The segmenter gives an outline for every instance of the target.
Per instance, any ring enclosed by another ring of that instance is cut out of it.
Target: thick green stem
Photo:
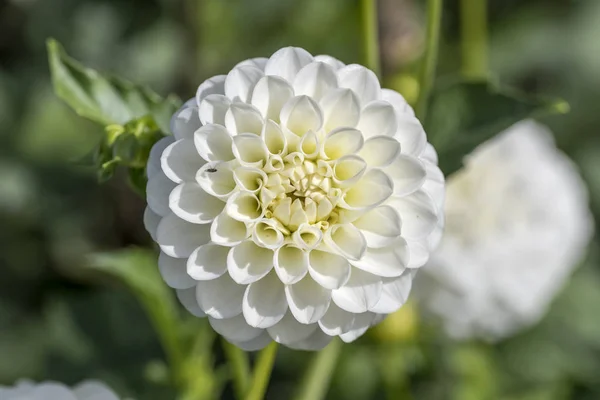
[[[376,75],[380,77],[380,63],[379,42],[378,23],[377,0],[361,0],[362,34],[363,32],[363,49],[364,65],[373,71]]]
[[[435,78],[437,63],[443,4],[443,0],[427,0],[427,34],[425,54],[421,65],[420,78],[420,90],[419,99],[416,108],[416,113],[418,118],[423,121],[426,115],[429,98],[431,91],[433,87]]]
[[[319,400],[325,398],[328,390],[330,382],[342,348],[342,342],[336,338],[322,351],[313,356],[313,360],[306,371],[305,377],[301,384],[299,392],[295,400]]]
[[[234,388],[238,399],[243,399],[247,392],[250,381],[250,368],[248,358],[246,353],[235,345],[231,344],[224,339],[222,341],[223,349],[225,353],[232,376]]]
[[[248,393],[246,400],[263,400],[267,389],[274,363],[278,345],[276,342],[273,342],[261,351],[258,357],[255,368],[251,386]]]
[[[461,0],[460,6],[461,24],[461,41],[462,63],[461,69],[463,75],[469,78],[482,78],[487,76],[488,72],[488,52],[487,7],[487,0]]]

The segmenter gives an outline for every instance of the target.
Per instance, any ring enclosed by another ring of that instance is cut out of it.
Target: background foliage
[[[130,289],[97,270],[117,266],[101,256],[90,261],[89,254],[151,244],[142,226],[143,202],[126,186],[127,170],[116,169],[117,178],[103,185],[96,184],[96,169],[82,162],[104,135],[102,128],[77,116],[68,106],[54,98],[49,77],[45,39],[55,37],[82,63],[149,87],[164,96],[172,92],[187,100],[203,79],[228,70],[243,58],[268,55],[283,45],[300,45],[314,54],[331,54],[346,62],[360,62],[359,3],[354,0],[202,0],[51,0],[14,0],[0,3],[0,244],[0,383],[13,383],[17,378],[52,379],[73,383],[92,376],[109,382],[119,393],[143,400],[176,398],[173,389],[166,379],[165,360],[174,354],[164,354],[144,310]],[[586,259],[538,325],[495,346],[478,343],[454,343],[444,338],[433,323],[421,320],[412,305],[351,346],[345,346],[327,398],[373,399],[377,398],[541,400],[545,399],[600,399],[600,252],[596,238]],[[503,82],[546,98],[562,97],[571,105],[571,113],[542,118],[555,132],[558,145],[576,161],[589,186],[593,215],[600,218],[600,116],[597,105],[600,94],[600,60],[597,39],[600,35],[600,3],[594,0],[491,0],[490,5],[491,68]],[[423,50],[423,3],[415,0],[381,0],[381,44],[385,81],[413,100],[418,90],[414,76],[416,62]],[[185,339],[194,343],[197,355],[181,374],[197,377],[198,387],[189,389],[201,398],[233,397],[219,344],[204,324],[182,314]],[[460,66],[458,1],[445,1],[439,71],[440,82],[456,78]],[[281,349],[269,390],[269,398],[286,398],[293,395],[299,378],[312,355]],[[430,115],[448,113],[454,103],[451,95],[431,105]],[[483,114],[492,115],[505,105],[472,98]],[[123,124],[125,118],[109,113],[92,117]],[[143,252],[134,254],[141,270],[151,264]],[[491,128],[478,126],[474,117],[473,133]],[[145,93],[149,106],[156,102],[153,94]],[[442,120],[439,124],[451,131],[452,125]]]

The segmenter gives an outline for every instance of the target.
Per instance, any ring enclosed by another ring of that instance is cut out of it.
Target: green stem
[[[296,400],[317,400],[324,399],[327,393],[331,379],[341,351],[342,343],[340,339],[334,339],[325,349],[315,355],[310,365],[306,371],[306,374],[302,382],[298,396],[296,396]]]
[[[429,98],[434,83],[436,71],[438,54],[443,4],[443,0],[427,0],[427,38],[425,54],[421,67],[420,76],[420,90],[419,99],[416,108],[416,113],[418,118],[423,121],[426,115]]]
[[[461,24],[461,31],[462,71],[463,75],[469,78],[483,78],[487,76],[488,70],[488,51],[487,47],[488,41],[487,18],[487,0],[461,0],[460,6]]]
[[[255,368],[251,386],[247,395],[246,400],[263,400],[270,378],[274,363],[278,344],[273,342],[260,352]]]
[[[228,360],[228,365],[231,370],[234,388],[238,399],[243,399],[247,392],[250,380],[250,368],[247,354],[239,348],[223,339],[222,342],[223,349]]]
[[[376,75],[380,77],[380,63],[379,44],[378,23],[377,0],[361,0],[361,8],[363,40],[363,49],[364,65],[373,71]]]

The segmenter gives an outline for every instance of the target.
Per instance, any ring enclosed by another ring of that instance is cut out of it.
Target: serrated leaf
[[[440,167],[446,176],[458,170],[462,165],[463,157],[468,154],[479,145],[514,124],[525,119],[551,113],[563,113],[568,111],[568,104],[561,100],[551,100],[527,96],[510,89],[504,89],[489,81],[459,81],[441,86],[432,95],[431,102],[425,126],[430,141],[438,152]]]
[[[121,124],[151,114],[164,132],[169,132],[167,117],[173,114],[181,103],[174,95],[165,99],[149,89],[117,77],[109,77],[85,66],[68,56],[63,47],[55,39],[48,39],[47,46],[52,80],[56,94],[81,116],[104,125],[115,124]]]

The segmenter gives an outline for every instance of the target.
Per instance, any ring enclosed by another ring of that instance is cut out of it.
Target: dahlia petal
[[[370,309],[372,312],[384,314],[390,314],[396,311],[406,303],[411,289],[415,270],[406,270],[401,276],[394,278],[387,278],[383,279],[382,292],[381,298],[375,306]]]
[[[28,393],[21,397],[20,393],[16,399],[49,399],[72,400],[79,400],[75,396],[71,389],[61,383],[53,382],[44,382],[37,385]]]
[[[367,242],[368,247],[376,248],[385,247],[392,243],[395,239],[401,235],[402,222],[398,212],[393,208],[387,205],[382,205],[370,210],[366,213],[353,221],[353,225],[360,229]]]
[[[236,284],[228,274],[224,274],[218,278],[208,281],[197,281],[196,294],[199,303],[204,312],[211,317],[219,319],[232,318],[242,313],[242,303],[247,286]]]
[[[225,206],[224,202],[205,192],[198,183],[194,182],[181,184],[173,189],[169,196],[169,207],[179,218],[192,223],[200,224],[212,222],[216,216],[222,212]]]
[[[206,317],[206,315],[198,303],[198,299],[196,296],[196,286],[192,286],[191,288],[187,289],[179,289],[175,291],[180,302],[187,311],[194,316],[200,318]]]
[[[176,289],[187,289],[195,286],[196,282],[193,278],[188,275],[186,265],[188,260],[184,258],[176,258],[170,257],[161,252],[158,259],[158,265],[160,273],[166,284],[170,287]]]
[[[181,107],[172,117],[170,123],[170,129],[176,140],[183,139],[191,139],[193,136],[195,131],[200,128],[202,124],[199,119],[198,107]]]
[[[296,320],[302,324],[313,324],[323,317],[329,306],[331,299],[331,290],[326,289],[313,280],[310,276],[305,276],[302,280],[292,285],[286,285],[285,290],[286,296],[290,310]]]
[[[426,143],[425,147],[423,151],[420,156],[420,158],[429,162],[435,165],[438,165],[438,156],[436,151],[433,146],[429,143]]]
[[[147,173],[148,179],[158,173],[162,173],[161,162],[161,158],[162,154],[167,147],[175,141],[175,138],[172,136],[166,136],[155,143],[150,151],[147,168]]]
[[[350,260],[358,260],[363,256],[366,250],[366,241],[359,230],[354,225],[348,224],[338,224],[330,227],[330,229],[325,232],[324,239],[325,244],[334,251]]]
[[[363,109],[357,127],[364,135],[366,139],[375,136],[393,136],[397,130],[398,127],[394,108],[389,103],[379,100],[368,103]]]
[[[196,181],[204,191],[213,196],[224,200],[229,197],[236,187],[234,176],[229,164],[222,162],[211,162],[213,163],[208,163],[201,167],[196,176]]]
[[[399,196],[403,196],[412,193],[421,187],[425,181],[427,173],[424,164],[418,159],[411,156],[402,154],[395,159],[392,164],[385,168],[384,171],[392,178],[394,185],[394,195]]]
[[[286,47],[275,52],[268,60],[265,67],[265,75],[275,75],[281,77],[289,82],[293,82],[296,75],[303,67],[313,61],[312,55],[305,50],[297,47]]]
[[[231,342],[235,345],[241,349],[247,352],[260,350],[267,346],[267,345],[273,341],[267,331],[263,330],[263,332],[257,337],[249,341],[241,342]]]
[[[367,164],[361,157],[354,155],[347,155],[336,160],[333,166],[333,179],[337,186],[341,188],[352,186],[360,180],[367,170]]]
[[[80,400],[119,400],[116,394],[111,391],[106,385],[100,382],[91,380],[86,381],[82,382],[75,386],[72,391],[76,398]],[[50,400],[59,400],[56,398],[50,398]]]
[[[373,169],[366,172],[361,179],[344,194],[339,203],[340,207],[348,209],[365,209],[374,207],[386,201],[393,193],[393,182],[387,174],[380,170]]]
[[[255,85],[264,75],[263,70],[251,65],[245,65],[231,69],[224,82],[225,96],[226,96],[233,101],[239,100],[246,103],[250,101],[250,98]]]
[[[219,95],[224,95],[225,93],[224,85],[226,77],[226,75],[217,75],[205,81],[198,87],[195,98],[197,106],[199,107],[203,100],[210,95],[216,94]]]
[[[438,211],[443,211],[444,206],[445,192],[445,178],[443,173],[438,166],[428,161],[423,161],[426,171],[426,179],[423,185],[422,189],[429,194],[436,204]]]
[[[345,66],[345,64],[341,61],[331,56],[327,55],[318,55],[314,57],[314,61],[322,62],[327,64],[334,68],[336,71]]]
[[[356,127],[360,118],[360,101],[354,92],[351,89],[343,88],[332,90],[321,99],[319,103],[323,111],[325,132],[328,132],[341,127],[351,128]]]
[[[322,127],[323,123],[323,114],[319,106],[314,100],[307,96],[296,96],[286,102],[281,111],[280,118],[282,125],[292,132],[296,135],[301,137],[309,131],[317,132]]]
[[[225,125],[228,130],[233,136],[241,134],[251,134],[260,135],[264,124],[264,120],[259,111],[253,106],[249,104],[237,102],[234,102],[229,108],[225,115]]]
[[[167,215],[170,211],[169,206],[169,197],[171,192],[177,185],[164,175],[161,171],[148,179],[146,190],[147,203],[150,209],[159,216]]]
[[[364,334],[368,329],[371,325],[374,319],[375,314],[368,312],[355,315],[354,319],[353,319],[351,328],[346,332],[339,335],[340,339],[346,343],[350,343],[354,341]]]
[[[225,125],[225,116],[231,104],[231,100],[222,94],[210,94],[199,103],[199,116],[200,120],[203,125],[216,124]]]
[[[285,297],[284,286],[275,273],[270,273],[258,281],[250,284],[245,291],[243,299],[243,314],[248,324],[254,327],[261,328],[268,328],[274,325],[283,318],[288,308],[288,305]]]
[[[171,212],[165,216],[160,222],[157,229],[157,242],[164,253],[169,256],[177,258],[188,258],[196,248],[206,243],[210,240],[209,225],[192,224],[181,219]]]
[[[381,90],[378,78],[372,71],[360,65],[355,64],[351,64],[342,68],[337,71],[339,83],[340,87],[351,89],[360,101],[362,105],[366,105],[372,101],[381,99]]]
[[[210,124],[202,127],[194,133],[194,143],[197,151],[202,158],[207,161],[229,161],[235,158],[232,152],[232,139],[226,128],[221,125],[214,124]]]
[[[281,231],[276,227],[275,222],[269,219],[262,219],[255,224],[254,227],[252,238],[257,245],[266,248],[274,250],[279,248],[283,245],[284,241],[284,237]]]
[[[317,247],[321,242],[323,238],[323,234],[321,230],[317,227],[313,226],[308,223],[305,223],[300,225],[296,231],[292,234],[292,238],[295,244],[300,248],[309,251]]]
[[[261,170],[257,168],[249,167],[237,167],[233,172],[233,177],[237,185],[240,189],[250,193],[257,194],[259,193],[260,189],[262,189],[268,178],[266,174]]]
[[[355,314],[346,311],[338,307],[335,302],[331,302],[330,306],[325,314],[318,322],[321,329],[324,333],[330,336],[337,336],[348,331],[352,328],[353,321],[355,317]]]
[[[157,214],[148,206],[145,209],[143,216],[143,220],[144,226],[147,231],[152,239],[156,242],[156,233],[158,225],[161,219],[161,216]]]
[[[362,313],[366,312],[376,305],[381,297],[382,291],[382,278],[357,268],[352,268],[350,279],[343,287],[332,291],[332,299],[336,305],[346,311],[353,313]]]
[[[273,251],[265,248],[259,247],[252,241],[245,241],[240,244],[232,248],[229,253],[227,259],[227,267],[229,274],[233,280],[240,284],[248,284],[256,281],[268,274],[273,267]]]
[[[395,138],[387,136],[374,136],[365,141],[364,145],[358,154],[361,157],[365,160],[370,167],[384,167],[390,165],[395,160],[396,160],[401,151],[401,147],[399,142]]]
[[[302,138],[300,141],[298,148],[303,155],[304,155],[305,159],[313,159],[317,157],[320,151],[319,141],[316,134],[312,131],[308,131]]]
[[[323,152],[325,157],[335,160],[347,155],[356,153],[363,147],[364,139],[361,132],[352,128],[343,128],[343,127],[334,130],[328,133],[325,139],[323,147]]]
[[[258,57],[254,58],[248,59],[238,63],[234,68],[236,68],[244,66],[252,66],[258,68],[262,71],[264,71],[267,61],[268,63],[268,58],[264,57]]]
[[[287,81],[280,77],[276,76],[265,76],[257,82],[252,95],[251,103],[260,113],[265,120],[272,120],[278,124],[280,115],[281,110],[286,102],[294,96],[294,91],[291,85]]]
[[[230,248],[211,243],[207,243],[197,248],[190,256],[187,261],[187,274],[197,281],[212,280],[218,278],[226,272],[227,268],[227,258]]]
[[[233,246],[237,245],[247,238],[249,234],[246,224],[232,218],[225,212],[224,212],[217,216],[211,225],[210,230],[210,239],[215,243],[224,246]]]
[[[406,115],[396,117],[398,127],[394,137],[401,143],[401,153],[414,156],[419,156],[425,148],[427,144],[427,138],[424,129],[417,118]]]
[[[388,204],[395,208],[399,212],[402,222],[402,236],[408,239],[420,239],[428,236],[435,228],[438,221],[435,204],[429,195],[421,189],[407,196],[401,197],[394,196],[390,199]]]
[[[218,333],[230,341],[237,342],[244,342],[252,340],[263,334],[263,330],[252,327],[247,324],[242,314],[230,318],[222,319],[216,319],[209,316],[208,321],[212,328]]]
[[[182,106],[182,108],[187,108],[194,107],[198,108],[198,105],[195,97],[187,100]]]
[[[268,120],[265,124],[261,133],[261,136],[269,152],[273,155],[281,155],[285,153],[287,149],[287,142],[286,137],[277,123],[272,120]]]
[[[251,193],[242,191],[236,193],[229,197],[225,210],[227,214],[232,218],[239,221],[247,223],[254,222],[263,217],[263,212],[261,203],[257,196]]]
[[[337,254],[319,250],[312,250],[309,254],[309,265],[308,270],[312,278],[323,287],[331,290],[340,288],[347,282],[350,277],[351,268],[347,259]]]
[[[176,141],[167,147],[162,154],[161,159],[161,166],[165,175],[175,183],[189,182],[193,182],[199,169],[205,164],[205,161],[201,158],[196,150],[192,139],[181,139]]]
[[[293,88],[296,95],[306,95],[318,101],[330,90],[338,87],[338,81],[336,71],[328,64],[321,62],[314,62],[307,65],[300,70],[295,78],[293,85]]]
[[[308,257],[307,253],[298,247],[290,244],[287,244],[275,250],[274,257],[274,261],[275,271],[282,283],[290,285],[298,282],[305,277],[308,271]]]
[[[323,349],[330,343],[333,338],[323,333],[320,329],[316,329],[309,337],[301,341],[288,344],[287,346],[295,350],[314,351],[318,351]]]
[[[378,248],[368,248],[362,258],[356,261],[350,259],[350,263],[355,267],[378,276],[387,277],[396,277],[401,275],[407,267],[409,260],[409,253],[406,241],[401,237],[397,237],[392,244],[386,247]]]
[[[310,324],[299,323],[289,311],[279,322],[267,329],[267,331],[273,340],[282,344],[287,345],[304,340],[311,336],[319,326],[316,323]]]
[[[386,101],[392,105],[397,113],[401,115],[405,114],[411,116],[415,116],[414,111],[412,108],[401,94],[393,90],[389,89],[381,89],[382,99]]]
[[[244,166],[262,168],[268,157],[268,150],[264,142],[261,137],[253,134],[246,133],[238,135],[233,138],[233,147],[232,145],[233,152],[237,160]]]
[[[428,240],[424,239],[419,240],[407,240],[408,249],[409,253],[409,262],[406,268],[418,268],[426,264],[429,259],[430,254],[430,250],[428,244]]]

